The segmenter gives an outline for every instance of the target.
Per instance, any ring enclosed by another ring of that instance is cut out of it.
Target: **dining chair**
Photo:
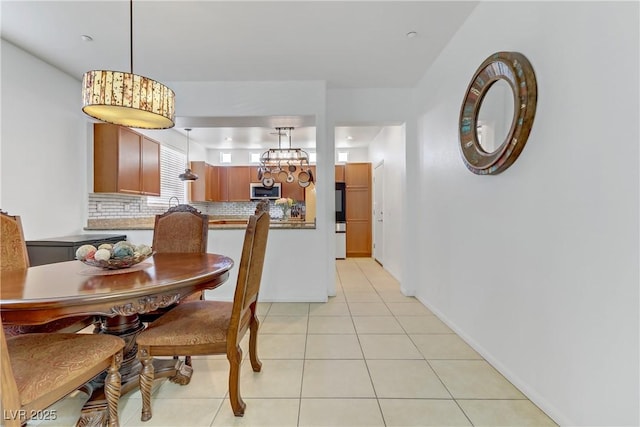
[[[151,390],[154,377],[153,356],[226,354],[230,365],[229,382],[229,394],[232,408],[235,416],[242,416],[246,406],[240,395],[240,367],[242,360],[242,352],[240,343],[246,332],[250,330],[249,349],[250,361],[253,371],[260,372],[262,364],[257,355],[257,338],[259,323],[256,314],[256,306],[260,287],[270,221],[268,213],[263,212],[250,216],[245,233],[233,302],[228,302],[205,300],[182,303],[155,321],[137,337],[138,357],[142,364],[142,368],[139,378],[143,405],[141,417],[143,422],[152,418],[151,401]]]
[[[208,215],[202,213],[192,206],[187,204],[179,204],[170,208],[164,213],[156,216],[155,219],[152,249],[157,253],[205,253],[207,249],[208,235]]]
[[[121,338],[106,334],[31,333],[7,338],[4,332],[4,328],[0,328],[0,358],[2,378],[1,384],[3,413],[3,425],[10,427],[23,425],[31,418],[43,413],[43,410],[107,370],[104,387],[107,404],[106,422],[111,426],[118,426],[118,403],[120,395],[121,381],[119,370],[122,360],[125,343]]]
[[[208,215],[202,213],[192,206],[187,204],[179,204],[169,208],[166,212],[155,216],[154,230],[152,244],[152,250],[156,253],[206,253],[208,240]],[[183,364],[178,364],[178,373],[169,380],[184,385],[189,383],[193,370],[190,356],[186,356]],[[177,303],[170,306],[139,315],[140,320],[145,323],[151,323],[163,314],[176,307]],[[203,299],[203,292],[196,292],[181,299],[178,303]]]
[[[20,217],[10,215],[5,212],[0,210],[0,271],[8,271],[16,269],[26,269],[30,266],[27,248]],[[93,316],[76,316],[57,320],[41,325],[7,325],[3,328],[7,336],[13,336],[26,333],[49,332],[77,332],[93,324],[95,320]]]
[[[208,215],[203,214],[191,205],[179,204],[170,208],[162,214],[156,215],[155,219],[152,246],[152,250],[156,253],[206,253],[208,240]],[[172,305],[166,308],[158,309],[152,312],[140,315],[140,319],[144,322],[150,322],[176,306]],[[198,292],[181,299],[181,301],[197,300],[202,299],[202,292]]]

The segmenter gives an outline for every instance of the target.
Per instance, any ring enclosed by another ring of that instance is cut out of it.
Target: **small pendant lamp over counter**
[[[198,179],[200,177],[191,171],[189,161],[189,147],[190,143],[189,138],[189,134],[192,129],[188,128],[184,128],[187,133],[187,142],[186,159],[186,163],[185,172],[179,175],[179,179],[183,181],[194,181]]]
[[[105,70],[94,70],[86,72],[83,77],[82,88],[83,111],[88,115],[101,121],[134,128],[153,129],[163,129],[172,128],[175,124],[175,94],[171,89],[159,82],[133,73],[133,0],[130,0],[130,73],[125,72]]]

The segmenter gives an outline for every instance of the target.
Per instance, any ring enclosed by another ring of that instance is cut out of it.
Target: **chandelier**
[[[260,165],[258,171],[258,178],[266,188],[272,188],[275,182],[285,182],[290,183],[297,182],[302,187],[308,187],[314,180],[309,163],[309,156],[307,152],[299,148],[292,148],[291,143],[291,134],[294,128],[292,127],[275,127],[278,137],[278,148],[272,148],[262,153],[260,159]],[[282,136],[289,136],[288,148],[282,148]]]
[[[133,0],[130,0],[130,73],[125,72],[105,70],[94,70],[86,72],[83,77],[82,88],[83,112],[96,119],[106,122],[135,128],[152,129],[166,129],[174,126],[175,110],[175,94],[171,89],[159,82],[133,73]]]

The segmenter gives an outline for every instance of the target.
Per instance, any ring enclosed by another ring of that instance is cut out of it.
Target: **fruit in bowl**
[[[99,245],[97,248],[92,245],[83,245],[78,248],[76,252],[76,259],[88,265],[108,269],[117,269],[128,268],[141,262],[154,254],[148,245],[135,245],[126,241],[120,241],[113,245],[106,243]]]

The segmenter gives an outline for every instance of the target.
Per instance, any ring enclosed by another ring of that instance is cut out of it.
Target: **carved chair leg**
[[[149,354],[148,349],[139,349],[139,357],[143,366],[139,376],[139,383],[142,400],[142,406],[141,421],[147,421],[152,418],[151,403],[151,396],[152,386],[154,379],[154,372],[153,359]]]
[[[110,427],[119,427],[118,412],[118,404],[121,392],[121,376],[119,370],[122,363],[123,356],[123,352],[122,350],[113,356],[111,365],[108,370],[108,373],[105,379],[105,383],[104,387],[108,408],[108,422]]]
[[[262,364],[258,357],[257,352],[257,341],[259,325],[259,322],[255,314],[253,314],[250,323],[250,330],[249,351],[250,359],[253,371],[256,372],[260,372],[261,370]]]
[[[191,356],[186,356],[184,362],[177,357],[175,367],[176,372],[173,376],[169,377],[169,380],[174,383],[181,385],[185,385],[189,384],[192,376],[193,370],[191,366]]]
[[[238,345],[235,352],[228,353],[227,356],[230,366],[229,383],[229,393],[231,405],[235,416],[243,416],[246,405],[240,395],[240,369],[242,358],[242,351],[239,345]]]

